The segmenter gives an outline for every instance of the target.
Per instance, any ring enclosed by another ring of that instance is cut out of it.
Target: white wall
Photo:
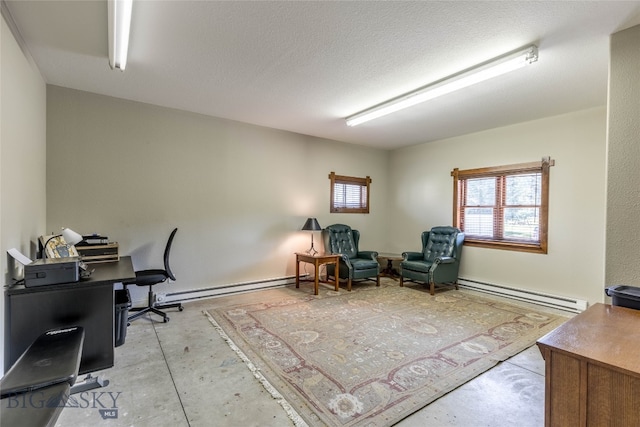
[[[548,254],[544,255],[465,246],[461,266],[461,276],[468,279],[588,300],[592,303],[603,300],[604,265],[606,108],[598,108],[458,137],[393,151],[390,160],[390,186],[394,194],[389,201],[393,208],[389,225],[390,248],[397,252],[420,249],[420,233],[437,225],[448,225],[452,223],[453,184],[450,172],[455,168],[468,169],[536,161],[547,155],[556,161],[550,172],[550,193]]]
[[[57,87],[49,85],[47,95],[47,181],[48,231],[55,231],[64,225],[82,233],[100,232],[120,243],[121,254],[131,254],[136,268],[160,267],[162,252],[171,227],[179,227],[172,254],[172,267],[178,278],[178,283],[157,288],[167,291],[191,289],[295,275],[294,252],[310,247],[310,234],[299,231],[307,217],[316,216],[322,227],[343,221],[362,231],[362,249],[384,250],[386,231],[379,225],[388,223],[386,202],[388,157],[385,151],[332,141]],[[332,170],[341,175],[368,176],[372,177],[370,214],[329,214],[329,174]],[[318,232],[315,241],[321,245]]]
[[[639,75],[640,65],[640,26],[636,26],[614,34],[611,39],[611,49],[608,116],[609,122],[607,156],[608,162],[607,211],[606,284],[622,284],[640,286],[640,217],[640,83]]]
[[[0,91],[1,106],[0,111],[0,265],[3,276],[3,284],[12,284],[11,277],[22,272],[9,271],[6,250],[15,247],[28,256],[36,255],[30,252],[35,243],[39,232],[44,229],[46,214],[45,194],[46,144],[46,87],[38,71],[33,69],[18,45],[3,16],[1,22]],[[4,328],[6,324],[4,309],[4,292],[0,294],[0,317],[3,323],[2,351],[0,353],[0,376],[4,366]]]

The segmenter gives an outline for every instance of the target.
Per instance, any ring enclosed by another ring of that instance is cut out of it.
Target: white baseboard
[[[167,304],[177,302],[183,302],[192,301],[209,298],[225,296],[259,290],[281,287],[295,283],[295,276],[266,279],[262,280],[223,285],[214,287],[197,289],[166,293],[156,293],[156,301],[160,304]],[[140,303],[146,305],[146,299]],[[301,279],[307,275],[300,275]]]
[[[461,287],[477,291],[537,304],[572,312],[579,313],[587,309],[588,301],[566,297],[519,289],[506,286],[487,283],[463,278],[459,278],[458,283]]]
[[[459,278],[458,283],[460,287],[503,297],[510,298],[576,313],[586,310],[588,303],[584,300],[537,292],[463,278]],[[244,282],[211,287],[167,293],[156,293],[156,301],[161,304],[167,304],[177,302],[185,302],[249,292],[259,290],[281,287],[295,283],[295,276],[287,276],[256,281]],[[134,302],[134,306],[146,305],[146,293],[145,298]],[[308,275],[301,275],[301,279]]]

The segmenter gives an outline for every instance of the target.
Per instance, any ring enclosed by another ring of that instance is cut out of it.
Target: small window
[[[451,173],[454,186],[454,224],[465,233],[465,245],[541,253],[547,253],[547,239],[549,180],[549,167],[554,165],[554,161],[549,158],[543,158],[541,162],[536,162],[504,166],[465,170],[454,169]]]
[[[337,175],[333,172],[328,175],[331,181],[330,213],[369,213],[369,188],[371,181],[370,177],[362,178]]]

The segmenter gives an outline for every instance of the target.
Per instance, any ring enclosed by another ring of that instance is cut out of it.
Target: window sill
[[[494,249],[506,250],[524,252],[543,254],[547,254],[547,248],[537,243],[531,243],[533,244],[504,241],[493,241],[469,238],[467,237],[464,242],[464,246],[480,247]]]

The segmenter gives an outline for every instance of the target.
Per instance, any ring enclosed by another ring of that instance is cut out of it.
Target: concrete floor
[[[219,335],[202,312],[206,308],[227,304],[231,299],[234,303],[255,301],[259,292],[232,296],[187,303],[183,312],[171,309],[170,322],[161,324],[156,316],[135,320],[128,329],[125,344],[116,348],[114,368],[95,373],[109,380],[108,386],[74,395],[75,403],[69,402],[55,426],[133,426],[138,427],[177,426],[243,426],[294,426],[278,402],[267,392],[237,355]],[[544,425],[544,361],[534,345],[425,407],[396,425],[400,427],[446,426],[493,427],[508,426],[539,427]],[[301,287],[299,291],[309,291]]]

